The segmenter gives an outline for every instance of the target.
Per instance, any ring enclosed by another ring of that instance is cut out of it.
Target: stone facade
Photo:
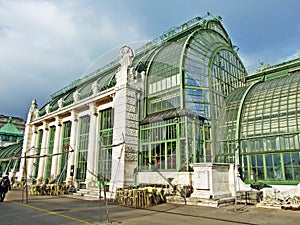
[[[92,96],[81,100],[79,96],[79,91],[75,91],[73,94],[74,103],[67,107],[62,107],[63,103],[62,98],[58,100],[59,111],[51,112],[49,103],[45,108],[45,115],[38,116],[37,102],[33,99],[28,115],[23,146],[23,156],[27,155],[27,171],[29,182],[43,183],[46,178],[51,179],[58,177],[62,171],[64,165],[61,164],[62,156],[68,152],[68,157],[66,165],[66,178],[64,182],[78,186],[82,184],[87,188],[95,186],[99,178],[97,174],[98,167],[97,156],[97,149],[99,149],[99,111],[107,109],[113,109],[113,129],[111,164],[111,170],[110,189],[134,184],[134,171],[137,165],[138,139],[138,97],[141,91],[139,87],[141,86],[134,77],[131,65],[134,55],[132,49],[126,46],[121,49],[119,60],[121,65],[116,73],[116,85],[103,92],[99,92],[97,88],[97,82],[92,83]],[[79,130],[80,129],[79,119],[87,115],[89,119],[88,142],[86,163],[86,175],[85,180],[78,183],[75,177],[78,172],[76,165],[79,155]],[[71,122],[71,127],[69,141],[67,148],[62,147],[63,135],[62,123]],[[19,180],[24,179],[24,160],[22,160],[18,177]],[[50,177],[46,176],[48,157],[51,157]],[[39,159],[37,165],[36,158],[30,158],[38,153],[39,150]],[[50,129],[55,130],[55,135],[51,138]],[[34,169],[37,171],[37,176],[32,178]],[[51,147],[51,154],[48,153]]]

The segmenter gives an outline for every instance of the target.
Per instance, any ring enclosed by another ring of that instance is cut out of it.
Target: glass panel
[[[292,162],[291,155],[290,153],[287,153],[283,154],[284,163],[285,179],[290,180],[294,180],[294,174]]]
[[[191,119],[186,117],[176,118],[153,123],[140,126],[141,146],[141,150],[139,158],[139,165],[143,171],[144,170],[155,168],[161,170],[188,170],[189,163],[191,163],[203,161],[203,144],[202,135],[203,131],[200,125],[200,121]],[[178,143],[180,140],[180,148]]]
[[[47,154],[52,156],[48,156],[46,159],[46,165],[45,178],[52,179],[54,179],[54,177],[50,177],[51,173],[52,157],[53,150],[54,144],[55,132],[56,128],[57,127],[53,126],[51,128],[50,126],[49,136],[48,149]]]
[[[111,177],[112,161],[112,145],[111,147],[113,140],[113,110],[114,109],[111,108],[100,111],[99,116],[99,139],[98,162],[98,178],[104,181],[110,181]]]
[[[31,174],[32,178],[35,178],[36,179],[38,174],[38,170],[39,166],[40,158],[35,158],[34,161],[33,166],[33,170],[28,172],[32,173]],[[41,151],[42,140],[43,134],[43,130],[39,130],[38,133],[38,137],[37,146],[35,154],[38,155],[40,155]]]
[[[70,149],[68,146],[70,143],[71,125],[71,122],[69,121],[63,123],[63,128],[62,126],[63,131],[62,138],[62,143],[61,152],[66,152],[70,150]],[[64,153],[66,154],[62,154],[60,160],[60,178],[59,176],[60,181],[64,181],[66,179],[67,173],[67,169],[68,163],[69,153]]]
[[[263,160],[262,155],[256,155],[258,156],[252,155],[250,159],[251,159],[251,163],[253,174],[255,180],[264,180],[264,175],[263,164]]]
[[[87,115],[80,118],[79,119],[79,131],[78,150],[77,168],[76,175],[76,179],[80,181],[84,181],[86,177],[87,162],[88,148],[89,129],[90,123],[90,116]]]

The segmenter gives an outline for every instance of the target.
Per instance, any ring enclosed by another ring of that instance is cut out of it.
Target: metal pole
[[[107,203],[106,192],[105,181],[103,181],[104,193],[104,197],[105,201],[106,209],[107,223],[109,223],[109,213]]]
[[[100,205],[99,209],[100,207],[99,218],[101,224],[101,213],[102,215],[101,208],[101,195],[102,189],[101,191],[102,181],[102,169],[101,171],[102,165],[100,165],[100,171],[98,171],[99,173],[99,184],[98,182],[99,186],[99,203],[100,203],[99,207]],[[99,139],[99,150],[98,155],[100,154],[101,159],[100,157],[101,164],[103,161],[101,151],[101,144],[102,138],[102,134],[101,132]],[[99,161],[98,159],[98,163],[100,163]],[[99,164],[98,167],[99,169]]]
[[[28,192],[27,177],[27,162],[26,153],[25,151],[24,158],[25,162],[24,163],[25,171],[24,169],[25,173],[25,191],[26,201],[24,202],[28,203]]]
[[[102,192],[101,187],[101,181],[100,179],[99,186],[99,205],[100,207],[99,206],[100,210],[99,214],[100,212],[99,216],[100,224],[101,222],[101,213],[102,215],[101,208],[101,190]]]
[[[103,164],[102,166],[101,164],[99,173],[100,177],[100,192],[99,190],[100,194],[100,224],[101,222],[101,196],[102,188],[103,186],[104,198],[106,210],[106,215],[107,223],[109,223],[109,213],[107,203],[106,193],[105,186],[105,178],[106,177],[102,176],[102,168]],[[102,133],[100,136],[99,147],[99,151],[101,158],[101,163],[103,163],[103,160],[101,152],[102,147],[101,142],[103,137]]]
[[[237,193],[236,186],[237,180],[236,182],[237,176],[237,170],[236,172],[237,168],[237,164],[235,162],[234,167],[234,186],[235,200],[235,204],[234,211],[237,211]]]
[[[73,171],[71,171],[71,177],[72,177],[71,180],[71,186],[72,188],[75,187],[74,184],[74,168],[73,166]],[[75,155],[75,151],[70,144],[67,145],[63,147],[68,147],[68,153],[70,153],[74,152]],[[67,160],[66,164],[67,164],[69,160]],[[71,157],[69,154],[69,159]],[[72,170],[72,164],[71,166],[71,170]],[[66,165],[66,169],[67,171],[67,167]],[[71,150],[69,150],[70,147]]]

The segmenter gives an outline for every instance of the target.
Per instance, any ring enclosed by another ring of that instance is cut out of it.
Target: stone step
[[[217,207],[220,207],[229,205],[233,204],[235,200],[234,197],[223,198],[217,199],[196,198],[190,197],[191,198],[186,198],[186,203],[183,197],[177,196],[168,196],[167,198],[166,196],[167,203],[183,204],[199,206]]]
[[[89,189],[80,189],[75,193],[73,193],[73,197],[82,199],[87,200],[99,200],[99,193],[100,189],[96,187],[92,187]],[[106,194],[107,198],[110,198],[111,196],[110,192],[107,192]],[[104,194],[102,189],[102,198],[104,198]]]

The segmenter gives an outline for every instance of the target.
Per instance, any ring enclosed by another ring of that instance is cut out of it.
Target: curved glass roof
[[[223,118],[220,124],[224,124],[222,137],[224,142],[223,147],[218,154],[222,154],[226,152],[232,155],[237,141],[244,141],[250,143],[252,142],[251,147],[247,144],[241,145],[241,153],[258,152],[295,150],[299,144],[300,138],[299,129],[300,131],[300,122],[298,119],[300,115],[299,104],[300,106],[300,72],[283,77],[254,83],[250,86],[240,88],[234,91],[227,100]],[[279,141],[284,135],[288,139]],[[273,143],[277,136],[278,140]],[[285,143],[280,145],[280,142]]]
[[[155,113],[173,108],[185,108],[193,112],[210,120],[212,115],[210,105],[211,99],[215,99],[215,106],[219,112],[225,98],[235,89],[244,85],[245,79],[246,71],[241,61],[235,52],[229,37],[219,20],[214,19],[205,22],[188,33],[180,36],[176,39],[172,39],[151,53],[151,57],[147,57],[147,63],[142,64],[144,68],[147,65],[146,73],[147,77],[146,91],[148,99],[147,104],[148,114]],[[217,112],[213,114],[217,117],[219,113]]]
[[[226,100],[227,104],[223,113],[219,124],[218,124],[221,129],[219,129],[220,134],[218,136],[223,138],[223,140],[230,140],[234,142],[236,137],[236,131],[238,118],[239,108],[243,97],[246,92],[249,88],[247,85],[246,87],[242,87],[234,91]],[[232,146],[233,150],[236,146]]]
[[[23,142],[22,141],[16,144],[13,144],[3,148],[0,151],[0,159],[7,159],[8,162],[9,160],[9,158],[13,157],[13,158],[17,157],[21,157],[22,147]],[[13,160],[15,160],[14,158]]]
[[[211,16],[209,13],[205,18],[197,17],[189,21],[178,27],[172,28],[159,37],[148,43],[136,51],[136,55],[133,62],[133,66],[138,72],[145,71],[148,78],[146,88],[148,97],[153,96],[151,105],[149,103],[149,112],[154,113],[162,110],[179,107],[184,108],[183,93],[179,93],[178,89],[183,87],[183,71],[186,71],[186,77],[190,77],[186,81],[186,85],[193,88],[200,85],[206,88],[209,82],[207,77],[209,73],[207,67],[211,67],[212,60],[209,58],[215,54],[216,49],[221,48],[228,50],[232,52],[232,58],[237,58],[237,54],[234,54],[233,47],[229,36],[221,23],[221,18],[217,17],[206,20],[206,17]],[[39,116],[45,115],[48,106],[50,113],[58,109],[61,103],[62,108],[75,102],[73,93],[78,92],[78,99],[81,100],[92,95],[96,81],[98,91],[103,91],[115,85],[116,84],[115,75],[119,66],[117,59],[81,79],[76,80],[66,87],[53,94],[50,101],[39,110]],[[199,115],[204,115],[209,117],[209,110],[201,104],[196,105],[188,99],[186,106]],[[192,69],[193,65],[193,60],[199,64],[203,63],[203,68],[198,68]],[[204,92],[199,95],[205,98],[207,103],[208,95]],[[197,73],[202,69],[201,76],[205,73],[205,77],[200,78]],[[191,84],[190,80],[196,81],[197,85]],[[158,92],[162,93],[161,97],[157,98]],[[238,58],[233,60],[239,61]]]
[[[259,83],[253,87],[250,91],[245,100],[241,116],[241,138],[248,138],[271,135],[272,137],[277,134],[283,135],[281,134],[299,133],[300,127],[300,123],[298,123],[298,119],[300,111],[298,109],[300,102],[300,78],[299,74],[294,74],[280,79],[272,80],[263,83]]]
[[[58,109],[59,107],[59,102],[61,98],[62,100],[62,107],[64,107],[73,103],[74,103],[74,94],[77,90],[78,92],[78,96],[79,100],[81,100],[90,96],[93,94],[93,87],[94,83],[96,83],[96,87],[98,92],[101,92],[114,86],[116,83],[114,69],[113,71],[109,71],[103,74],[99,73],[99,74],[94,75],[93,79],[88,80],[85,82],[78,82],[77,86],[76,86],[71,89],[66,91],[59,95],[54,96],[50,102],[49,102],[45,105],[39,110],[39,116],[42,116],[46,114],[46,108],[49,104],[49,111],[52,112]]]
[[[300,149],[300,112],[299,108],[300,102],[300,74],[299,68],[286,74],[285,70],[280,71],[274,70],[274,73],[268,73],[269,78],[263,77],[254,76],[256,81],[249,86],[237,89],[229,96],[224,112],[224,116],[220,123],[224,126],[220,126],[219,145],[216,156],[216,162],[237,162],[241,165],[243,178],[248,182],[259,181],[282,184],[286,182],[298,183],[300,176],[299,172],[300,168],[299,162],[300,158],[299,147]],[[235,156],[239,156],[239,161],[235,161]]]

